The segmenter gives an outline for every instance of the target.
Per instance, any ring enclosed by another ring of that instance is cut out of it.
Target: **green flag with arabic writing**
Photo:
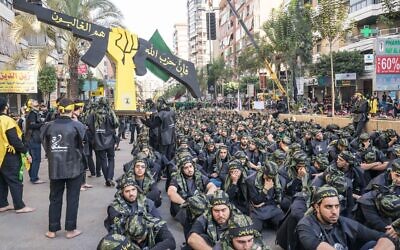
[[[149,42],[153,44],[154,48],[155,48],[162,52],[167,53],[172,53],[162,37],[161,36],[158,30],[156,30],[151,37],[149,41]],[[163,70],[161,69],[155,64],[148,60],[146,60],[145,64],[148,70],[150,70],[152,73],[165,82],[169,79],[170,76]]]

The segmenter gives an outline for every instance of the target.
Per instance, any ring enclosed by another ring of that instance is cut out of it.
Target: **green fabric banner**
[[[153,44],[154,48],[165,53],[171,53],[170,49],[169,48],[163,39],[158,30],[156,30],[151,37],[149,41],[149,42]],[[148,70],[150,70],[152,73],[165,82],[171,77],[163,70],[161,69],[156,65],[148,60],[146,60],[145,64]]]

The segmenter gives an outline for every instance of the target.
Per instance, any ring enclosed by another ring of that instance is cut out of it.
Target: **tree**
[[[215,83],[217,89],[218,84],[222,86],[222,84],[231,80],[232,78],[233,72],[232,68],[228,65],[226,65],[225,61],[222,56],[213,61],[213,63],[208,66],[208,74],[207,79]]]
[[[385,14],[379,16],[379,21],[384,23],[388,25],[389,26],[394,27],[395,23],[395,21],[399,19],[400,17],[400,0],[382,0],[383,9]]]
[[[311,61],[312,39],[311,14],[311,9],[310,5],[304,5],[304,1],[300,0],[292,0],[289,5],[287,10],[282,7],[278,10],[273,11],[270,20],[263,24],[263,29],[266,33],[267,43],[269,47],[275,54],[275,61],[278,71],[280,71],[280,64],[283,63],[286,69],[291,71],[291,77],[290,81],[293,86],[295,100],[297,100],[297,85],[295,81],[295,76],[299,69],[302,65]]]
[[[39,73],[38,78],[38,89],[42,92],[44,97],[49,99],[46,100],[50,102],[50,94],[54,91],[56,90],[57,80],[56,70],[55,70],[54,66],[47,65],[43,67]]]
[[[358,51],[342,51],[338,52],[333,52],[332,54],[334,69],[334,73],[356,73],[358,76],[364,72],[364,58],[362,54]],[[330,61],[330,55],[322,55],[318,62],[313,65],[312,70],[312,74],[318,76],[328,76],[331,74]]]
[[[12,30],[13,38],[18,42],[23,38],[40,34],[45,34],[50,39],[57,42],[56,37],[60,37],[64,46],[58,44],[65,55],[70,77],[68,85],[69,92],[68,95],[71,99],[78,98],[79,94],[78,66],[80,59],[80,55],[87,49],[90,44],[86,41],[74,37],[71,32],[53,27],[52,29],[47,25],[41,23],[38,27],[36,17],[28,14],[21,14],[16,20],[12,26]],[[44,3],[51,9],[87,21],[92,22],[107,27],[118,25],[122,17],[121,13],[110,0],[48,0]],[[43,60],[37,60],[40,67],[48,56],[55,48],[46,44],[41,48],[28,48],[23,52],[19,58],[15,58],[14,65],[17,65],[17,60],[32,59],[32,55],[42,55]]]
[[[347,0],[319,0],[318,5],[314,13],[313,20],[313,26],[316,32],[318,32],[321,39],[326,39],[329,44],[329,50],[331,73],[331,77],[332,81],[331,83],[332,113],[333,117],[335,113],[335,99],[334,76],[333,61],[332,48],[333,44],[337,39],[341,38],[344,30],[344,21],[346,20],[348,11]]]

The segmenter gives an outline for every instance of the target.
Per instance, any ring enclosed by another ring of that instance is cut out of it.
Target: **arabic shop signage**
[[[18,71],[0,71],[0,93],[24,93],[22,94],[31,93],[37,93],[37,76],[35,71]]]
[[[400,55],[400,38],[379,38],[377,39],[376,40],[376,50],[375,50],[377,55]]]

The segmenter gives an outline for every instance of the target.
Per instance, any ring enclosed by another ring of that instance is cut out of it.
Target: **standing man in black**
[[[105,99],[101,98],[99,101],[97,106],[93,112],[89,116],[87,121],[90,132],[93,136],[94,149],[96,152],[96,164],[100,164],[105,180],[105,184],[108,188],[115,185],[113,181],[114,176],[115,156],[115,150],[114,146],[116,142],[117,137],[115,133],[115,129],[119,127],[118,119],[113,111],[110,107]]]
[[[41,116],[39,112],[39,104],[37,100],[28,100],[28,107],[31,109],[26,119],[26,123],[25,142],[27,143],[30,153],[32,157],[32,162],[31,167],[29,170],[30,181],[34,184],[41,184],[45,181],[40,180],[38,176],[41,160],[41,151],[40,130],[44,123],[44,119],[41,119]]]
[[[16,213],[25,213],[34,211],[36,209],[25,206],[25,205],[22,199],[23,189],[22,177],[23,170],[21,164],[21,155],[25,155],[30,163],[32,159],[27,153],[27,149],[22,141],[22,132],[15,120],[7,115],[9,107],[6,98],[0,98],[0,212],[3,212],[15,209]],[[14,204],[10,206],[7,200],[9,190]]]
[[[49,230],[45,235],[49,238],[55,238],[57,231],[61,230],[61,215],[64,189],[67,188],[66,197],[67,204],[65,224],[66,236],[69,239],[80,235],[82,232],[76,229],[80,190],[84,168],[83,163],[83,145],[86,128],[81,122],[72,120],[72,113],[74,109],[74,103],[68,99],[61,99],[59,105],[60,117],[54,121],[46,124],[41,131],[41,135],[42,143],[47,155],[48,159],[49,177],[50,181]]]
[[[175,127],[175,112],[172,110],[170,108],[164,99],[160,98],[157,102],[157,111],[158,111],[152,120],[148,120],[144,121],[144,124],[149,127],[151,131],[157,129],[158,136],[157,140],[159,144],[156,150],[166,157],[168,160],[172,160],[175,154],[175,144],[176,140]]]
[[[353,99],[354,103],[353,103],[351,112],[353,116],[353,123],[355,130],[354,138],[355,137],[359,137],[364,129],[366,122],[370,119],[368,118],[369,106],[368,102],[360,93],[356,93],[353,97]]]

